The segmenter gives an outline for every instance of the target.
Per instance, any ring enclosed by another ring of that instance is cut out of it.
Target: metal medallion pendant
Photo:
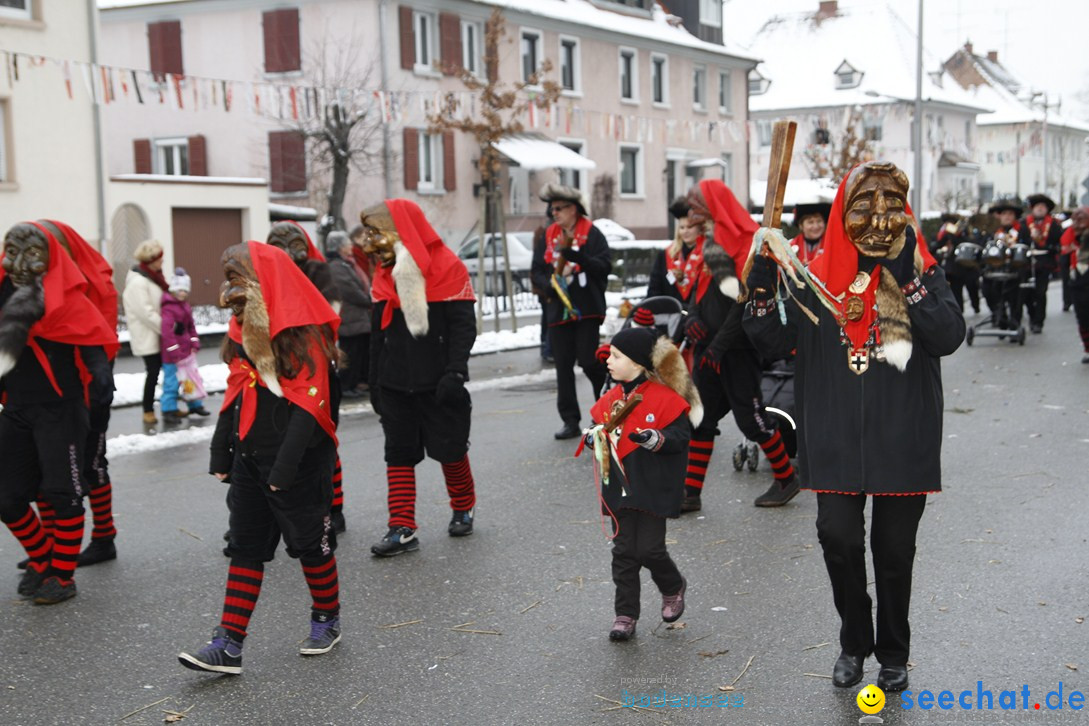
[[[848,363],[849,367],[856,375],[860,375],[867,371],[869,366],[869,351],[865,348],[852,348],[848,347]]]
[[[847,319],[852,322],[856,322],[862,319],[864,311],[864,303],[861,297],[853,296],[847,298],[845,305],[845,315]]]
[[[854,280],[850,285],[848,289],[852,294],[860,295],[867,289],[871,281],[871,277],[869,273],[863,271],[859,271]]]

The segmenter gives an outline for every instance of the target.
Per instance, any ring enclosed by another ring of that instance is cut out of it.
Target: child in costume
[[[191,287],[191,280],[183,268],[178,267],[170,280],[168,293],[163,293],[161,307],[161,334],[164,378],[160,406],[165,422],[178,422],[187,414],[178,412],[179,381],[177,365],[200,349],[200,341],[196,331],[191,304],[187,301]],[[204,407],[200,399],[188,401],[188,413],[207,417],[211,413]]]
[[[640,569],[647,568],[662,595],[661,618],[666,622],[675,622],[684,613],[686,582],[665,547],[666,519],[680,516],[691,428],[698,425],[702,417],[702,405],[679,352],[671,342],[646,328],[632,327],[614,335],[607,364],[610,374],[619,384],[597,401],[590,412],[594,423],[584,438],[593,448],[602,481],[601,493],[605,512],[611,513],[614,530],[612,564],[613,579],[616,586],[614,623],[608,638],[624,642],[634,636],[640,612]]]
[[[260,592],[265,562],[272,560],[281,537],[286,541],[288,555],[299,559],[312,597],[310,635],[298,650],[302,656],[326,653],[340,640],[338,571],[335,556],[336,538],[331,523],[332,480],[336,448],[335,425],[331,417],[329,377],[335,349],[336,313],[286,254],[272,246],[252,241],[226,249],[222,258],[226,278],[219,302],[233,312],[222,355],[229,367],[228,388],[212,442],[210,472],[230,485],[226,500],[230,511],[229,571],[222,618],[209,644],[195,653],[180,653],[179,662],[190,669],[231,674],[241,673],[241,653],[249,622]]]

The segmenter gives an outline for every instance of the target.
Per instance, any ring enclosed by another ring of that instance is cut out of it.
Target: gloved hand
[[[746,281],[746,285],[752,296],[766,298],[774,296],[777,285],[777,265],[771,257],[758,254],[754,258],[750,272]]]
[[[185,325],[181,322],[175,322],[173,325],[173,333],[176,335],[180,335],[185,332]]]
[[[916,243],[914,234],[908,233],[905,237],[905,243],[899,256],[894,259],[879,260],[890,272],[899,286],[903,287],[912,281],[915,277],[914,260]]]
[[[658,430],[652,429],[648,429],[641,431],[632,433],[628,435],[629,440],[650,451],[657,451],[664,441],[664,437]]]
[[[690,316],[685,323],[684,336],[689,346],[694,346],[698,343],[706,338],[709,332],[707,327],[698,317]]]
[[[440,379],[437,385],[435,397],[437,403],[441,405],[449,405],[457,402],[464,392],[465,376],[458,372],[452,371],[448,371]]]
[[[709,347],[700,357],[699,362],[699,368],[702,370],[709,370],[717,374],[721,374],[721,362],[717,354]]]
[[[605,365],[611,353],[611,345],[608,343],[604,343],[597,348],[595,354],[596,359],[603,365]]]
[[[577,264],[581,264],[585,258],[585,254],[582,250],[578,250],[573,248],[565,248],[561,247],[558,252],[569,262]]]

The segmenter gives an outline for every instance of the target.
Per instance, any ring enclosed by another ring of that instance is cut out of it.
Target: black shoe
[[[562,428],[554,433],[554,438],[558,440],[562,440],[575,438],[581,436],[581,430],[576,422],[565,422]]]
[[[242,644],[231,637],[226,629],[222,627],[216,627],[213,632],[213,638],[208,644],[194,654],[183,652],[178,655],[178,660],[183,666],[194,670],[237,675],[241,673],[242,659]]]
[[[58,576],[49,576],[44,579],[41,585],[33,595],[33,601],[35,605],[46,605],[59,603],[76,596],[77,592],[75,582],[71,580],[64,585]]]
[[[474,509],[467,510],[455,510],[448,527],[448,532],[451,537],[463,537],[473,534]]]
[[[177,424],[182,422],[185,418],[187,414],[174,410],[176,411],[166,411],[162,412],[162,416],[164,424]]]
[[[224,532],[223,536],[223,540],[227,542],[231,541],[230,540],[230,530],[228,530]]]
[[[694,496],[690,496],[686,494],[682,500],[681,511],[683,513],[700,511],[702,506],[701,501],[701,497],[698,495]]]
[[[905,690],[908,686],[909,682],[908,675],[908,670],[906,666],[886,666],[882,665],[877,678],[877,687],[886,693],[891,692],[899,692]]]
[[[419,542],[416,536],[416,530],[403,526],[399,527],[391,527],[388,533],[382,540],[371,547],[372,553],[377,556],[389,557],[408,552],[419,550]]]
[[[1033,334],[1038,334],[1042,333],[1043,325],[1034,323],[1030,325],[1030,329]]]
[[[117,559],[117,553],[113,537],[100,539],[92,539],[90,543],[79,555],[77,559],[77,566],[81,567],[88,566],[111,560]]]
[[[40,572],[33,569],[27,568],[20,578],[17,591],[20,596],[27,597],[33,596],[40,588],[45,578],[45,570]]]
[[[340,534],[344,533],[346,530],[346,523],[342,511],[333,511],[330,516],[332,527],[335,533]]]
[[[858,656],[851,655],[845,652],[842,651],[836,662],[833,671],[833,684],[837,687],[843,688],[850,687],[860,682],[863,677],[863,665],[866,655]]]
[[[781,484],[779,481],[773,481],[768,490],[754,501],[755,507],[777,507],[785,505],[799,493],[799,484],[797,476],[793,476],[790,480]]]
[[[211,413],[208,409],[202,406],[197,407],[191,407],[187,410],[189,415],[195,415],[203,417],[208,417]]]
[[[26,570],[29,562],[29,558],[25,558],[18,562],[16,566],[18,570]]]
[[[232,556],[229,546],[222,548],[222,553],[225,557],[229,558],[233,557]]]

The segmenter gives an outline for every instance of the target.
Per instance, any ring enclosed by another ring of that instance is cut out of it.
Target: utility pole
[[[922,127],[923,123],[922,104],[923,52],[923,0],[918,0],[917,50],[916,89],[914,111],[914,167],[911,187],[912,207],[917,215],[922,213],[922,179],[923,175],[922,166]]]

